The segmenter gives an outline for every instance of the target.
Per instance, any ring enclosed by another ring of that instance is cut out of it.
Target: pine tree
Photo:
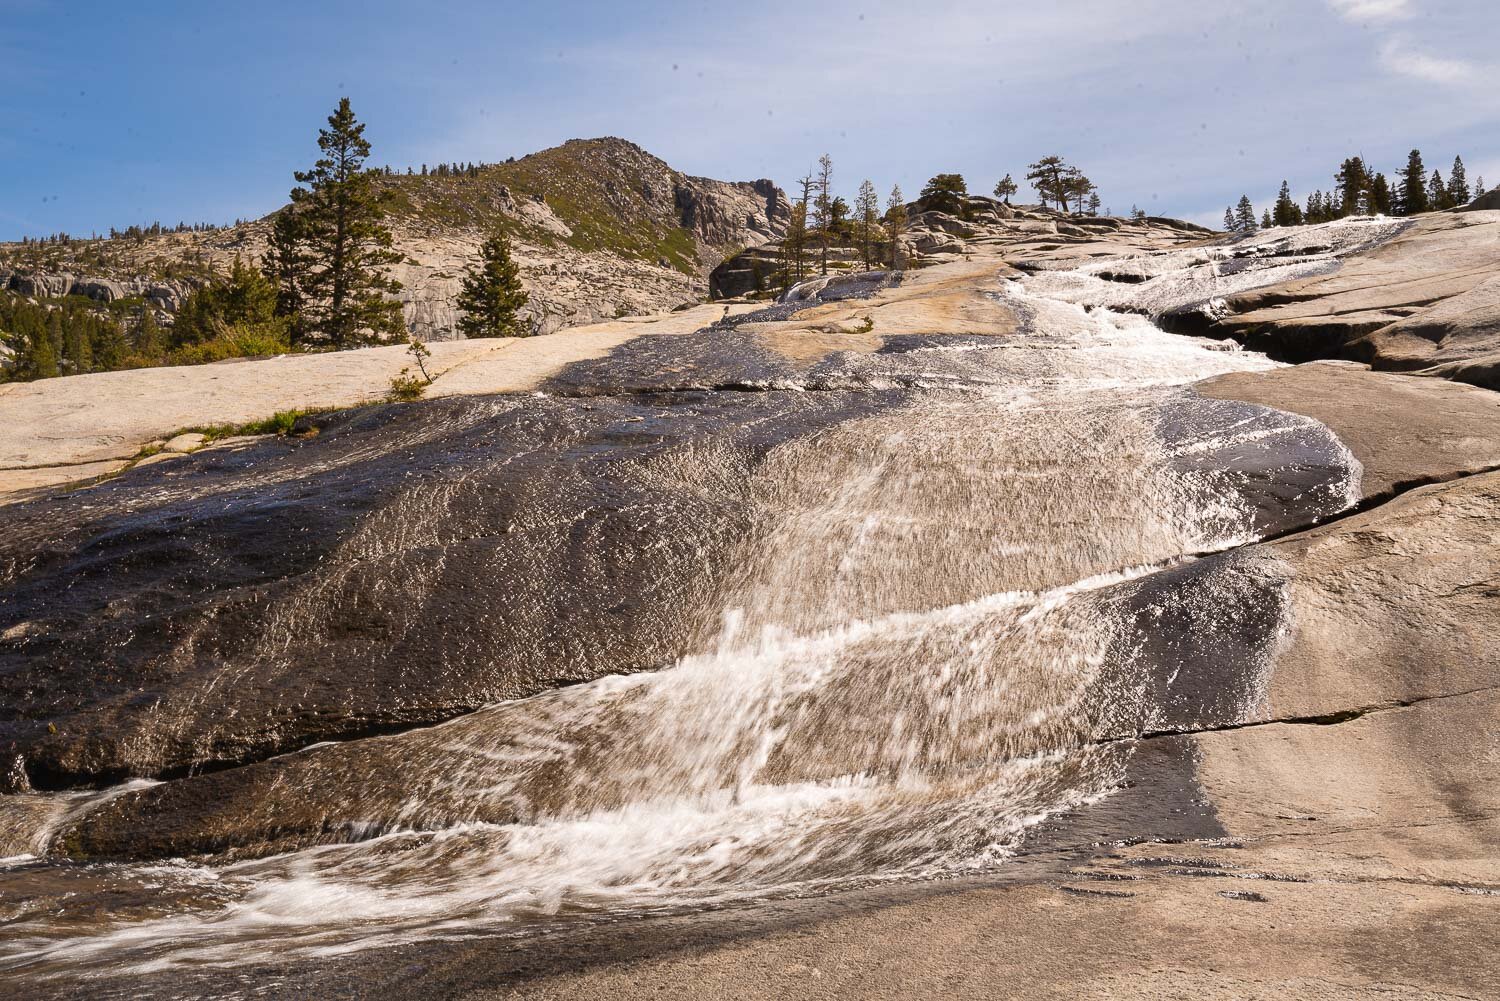
[[[1450,207],[1465,206],[1472,200],[1473,196],[1466,179],[1466,171],[1461,157],[1456,157],[1448,180],[1447,191]]]
[[[1329,216],[1326,197],[1324,193],[1319,189],[1309,196],[1306,217],[1309,223],[1317,224],[1327,222]]]
[[[64,358],[65,334],[62,310],[53,310],[48,313],[47,326],[47,336],[50,344],[52,357],[59,367]]]
[[[1303,215],[1301,209],[1291,196],[1288,182],[1283,180],[1272,216],[1275,226],[1293,226],[1302,224]]]
[[[787,230],[782,240],[781,248],[783,289],[804,279],[804,257],[808,234],[809,204],[815,181],[810,174],[798,180],[802,190],[801,198],[793,203]]]
[[[1042,158],[1028,167],[1027,180],[1031,182],[1038,194],[1044,207],[1050,202],[1056,202],[1061,210],[1066,211],[1068,194],[1067,185],[1067,176],[1071,169],[1061,156],[1052,155]]]
[[[1434,169],[1428,185],[1428,197],[1429,203],[1434,210],[1442,210],[1450,208],[1448,188],[1439,171]]]
[[[828,257],[831,233],[834,225],[834,202],[831,192],[832,165],[830,156],[826,153],[819,158],[819,168],[816,182],[817,194],[814,204],[814,224],[818,233],[820,246],[821,274],[828,275]]]
[[[1083,212],[1087,199],[1095,190],[1092,181],[1076,168],[1070,168],[1064,180],[1065,202],[1072,206],[1070,210],[1076,214]]]
[[[936,175],[929,180],[919,194],[918,204],[921,211],[936,211],[955,216],[964,216],[966,212],[966,200],[968,193],[965,178],[959,174],[946,173]]]
[[[292,284],[282,290],[285,301],[298,303],[297,332],[339,348],[391,340],[405,332],[401,304],[388,296],[400,290],[401,284],[381,273],[382,267],[400,262],[401,255],[391,250],[392,236],[383,223],[384,210],[371,173],[363,168],[372,148],[363,135],[365,126],[357,121],[347,98],[343,98],[317,140],[323,155],[311,170],[294,174],[300,186],[291,190],[292,205],[278,216],[271,263],[279,278],[286,273]]]
[[[1409,155],[1407,167],[1401,173],[1400,192],[1404,215],[1415,215],[1429,211],[1431,206],[1426,185],[1427,181],[1424,164],[1419,150],[1413,149]]]
[[[272,224],[267,251],[262,261],[261,268],[272,280],[276,288],[276,315],[288,323],[289,336],[293,345],[307,340],[304,306],[306,302],[306,291],[314,262],[301,236],[298,220],[290,209],[284,209],[276,215]]]
[[[876,233],[879,226],[880,205],[877,191],[871,181],[865,179],[859,189],[855,205],[856,232],[866,271],[872,269],[875,262]]]
[[[1342,208],[1341,215],[1351,215],[1357,213],[1370,185],[1369,173],[1361,157],[1352,157],[1343,162],[1336,177],[1337,190]]]
[[[893,187],[887,202],[886,223],[886,235],[890,250],[891,266],[893,270],[903,270],[905,262],[902,258],[900,241],[906,230],[908,219],[908,214],[902,191],[898,185]]]
[[[503,233],[497,231],[481,246],[479,263],[469,270],[462,282],[456,306],[464,313],[458,325],[468,338],[520,336],[525,334],[519,327],[519,311],[527,304],[529,296],[520,283],[518,267],[512,258],[509,243]]]
[[[276,330],[263,330],[281,338],[286,335],[285,321],[277,319],[279,299],[277,287],[259,268],[246,265],[236,256],[228,276],[219,276],[187,297],[177,311],[171,331],[170,346],[175,349],[186,345],[202,343],[222,336],[230,327],[276,325]]]
[[[1003,179],[997,183],[994,190],[994,194],[996,198],[1002,200],[1006,205],[1010,205],[1011,196],[1015,195],[1020,190],[1008,172]]]
[[[98,325],[91,336],[91,346],[95,371],[112,371],[122,368],[127,354],[127,350],[120,324],[111,320]]]
[[[1369,208],[1372,213],[1383,216],[1389,216],[1394,214],[1393,198],[1391,187],[1387,178],[1383,173],[1378,173],[1372,178],[1369,195]]]
[[[1098,216],[1102,203],[1100,196],[1096,189],[1091,191],[1088,204],[1088,210],[1091,215]]]
[[[1474,190],[1474,198],[1478,198],[1487,193],[1483,176],[1481,175],[1476,180]]]
[[[1232,207],[1226,207],[1224,217],[1224,231],[1233,233],[1237,230],[1236,218]]]
[[[148,308],[143,310],[135,326],[133,333],[132,354],[141,362],[148,365],[160,363],[164,357],[164,348],[160,331],[152,309]]]
[[[65,328],[63,357],[71,374],[83,374],[93,370],[93,361],[90,341],[84,324],[78,317],[71,317]]]
[[[32,331],[23,363],[20,367],[26,378],[39,379],[55,377],[59,374],[58,359],[49,330],[38,326]]]
[[[1235,217],[1235,227],[1237,232],[1246,233],[1254,233],[1259,229],[1253,206],[1246,194],[1239,201]]]

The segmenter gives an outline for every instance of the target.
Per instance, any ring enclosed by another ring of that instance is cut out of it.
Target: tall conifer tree
[[[1375,215],[1389,216],[1394,214],[1393,195],[1389,181],[1383,173],[1377,173],[1371,180],[1369,196],[1369,208]]]
[[[1400,194],[1404,215],[1414,215],[1429,211],[1431,206],[1427,188],[1427,178],[1420,150],[1414,149],[1410,152],[1406,168],[1400,172]]]
[[[819,168],[816,183],[818,193],[814,202],[814,217],[819,239],[821,274],[827,275],[830,239],[835,220],[834,199],[831,192],[832,165],[830,156],[826,153],[819,158]]]
[[[1448,187],[1438,170],[1434,170],[1428,183],[1428,198],[1430,206],[1433,210],[1443,210],[1450,207]]]
[[[300,186],[291,191],[292,205],[277,217],[268,267],[283,285],[280,294],[284,307],[298,310],[294,330],[306,337],[340,348],[389,341],[405,333],[400,302],[389,297],[402,287],[380,269],[400,261],[401,255],[393,251],[391,233],[383,224],[384,208],[372,174],[363,167],[372,149],[346,98],[342,98],[326,129],[320,130],[318,143],[323,155],[310,170],[294,174]]]
[[[861,183],[855,205],[856,232],[866,271],[874,266],[880,210],[880,206],[878,194],[872,182],[867,179]]]
[[[520,329],[519,312],[528,302],[529,296],[521,285],[518,267],[512,258],[509,243],[503,233],[497,231],[482,244],[479,263],[471,268],[463,279],[456,306],[464,313],[458,324],[468,338],[522,336],[527,332]]]
[[[1303,218],[1303,213],[1296,201],[1292,199],[1288,182],[1283,180],[1273,212],[1273,221],[1276,226],[1288,226],[1301,225]]]
[[[1370,184],[1369,173],[1361,157],[1351,157],[1342,163],[1336,178],[1342,216],[1355,215],[1366,202]]]
[[[1244,233],[1255,233],[1259,228],[1253,206],[1248,196],[1244,194],[1238,204],[1235,217],[1235,225],[1236,231]]]
[[[1466,179],[1466,172],[1461,157],[1456,157],[1448,180],[1447,190],[1450,206],[1460,206],[1467,205],[1472,199],[1472,194]]]
[[[886,224],[886,234],[890,250],[891,266],[893,270],[900,270],[905,266],[901,254],[901,237],[905,234],[908,222],[908,214],[903,193],[897,184],[892,190],[887,203]]]

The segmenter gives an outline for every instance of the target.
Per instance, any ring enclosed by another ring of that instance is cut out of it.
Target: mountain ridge
[[[485,235],[497,228],[511,237],[531,302],[524,319],[542,333],[617,317],[663,311],[707,295],[709,271],[727,256],[783,235],[791,213],[785,193],[768,179],[732,182],[685,174],[627,139],[575,139],[512,161],[451,173],[379,173],[376,186],[387,195],[389,224],[404,260],[390,269],[399,282],[407,325],[414,336],[439,341],[458,337],[455,301],[461,279]],[[83,295],[105,305],[131,299],[138,308],[153,308],[165,322],[190,292],[237,259],[256,260],[263,254],[276,210],[262,218],[219,230],[45,244],[0,244],[0,288],[37,298]]]

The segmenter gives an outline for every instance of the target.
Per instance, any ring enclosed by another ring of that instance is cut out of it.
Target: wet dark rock
[[[306,440],[271,440],[252,448],[185,459],[169,473],[132,472],[94,491],[12,507],[1,551],[0,743],[23,757],[30,782],[43,789],[106,783],[132,776],[169,776],[252,761],[322,740],[363,736],[436,722],[491,702],[670,662],[719,627],[715,594],[749,529],[743,504],[747,471],[770,446],[872,404],[828,395],[767,398],[757,393],[596,401],[584,407],[538,398],[457,399],[406,407],[378,407],[337,416]],[[713,462],[674,463],[678,449],[700,450],[714,440]]]

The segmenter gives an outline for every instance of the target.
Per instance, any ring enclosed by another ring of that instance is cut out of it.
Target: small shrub
[[[431,352],[420,339],[412,338],[409,342],[407,352],[413,359],[426,383],[431,384],[435,377],[428,371],[426,363],[431,357]]]
[[[278,412],[267,418],[240,426],[236,432],[241,435],[262,435],[273,434],[285,437],[293,432],[299,419],[307,415],[307,411],[292,409]]]
[[[390,383],[389,395],[392,400],[400,402],[409,402],[417,400],[424,396],[430,382],[417,375],[412,374],[411,369],[406,366],[397,376],[393,377]]]
[[[266,435],[286,436],[294,433],[298,422],[304,418],[316,413],[326,412],[326,409],[289,409],[275,413],[269,417],[240,424],[217,424],[183,429],[173,434],[194,433],[203,434],[206,440],[210,442],[230,437]]]
[[[185,344],[170,352],[167,362],[172,365],[193,365],[210,363],[235,358],[263,357],[287,353],[291,347],[285,320],[274,319],[266,322],[227,324],[217,321],[212,322],[215,333],[212,338],[198,342]]]

